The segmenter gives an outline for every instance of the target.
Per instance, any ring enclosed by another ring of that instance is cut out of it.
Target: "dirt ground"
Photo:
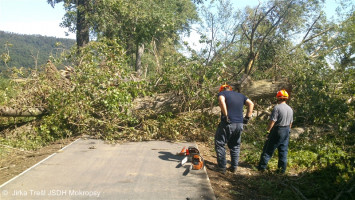
[[[261,174],[256,171],[250,166],[245,165],[241,162],[236,175],[229,172],[222,174],[214,170],[216,163],[216,156],[213,148],[206,143],[199,143],[197,145],[205,161],[207,172],[213,189],[217,199],[221,200],[244,199],[268,199],[257,194],[257,188],[250,183],[250,179],[252,179]],[[2,149],[6,149],[6,152],[1,152],[0,167],[0,185],[4,183],[45,158],[61,149],[66,145],[75,140],[75,138],[59,141],[35,151],[26,151],[2,146]]]
[[[266,174],[262,174],[254,169],[253,170],[253,166],[248,165],[240,161],[236,174],[231,173],[227,170],[227,174],[221,174],[220,172],[216,172],[215,169],[217,166],[216,154],[213,147],[205,143],[197,143],[200,151],[205,161],[208,175],[213,189],[218,200],[232,200],[236,199],[240,200],[263,199],[270,199],[265,196],[261,195],[257,192],[258,188],[253,184],[251,184],[251,180],[254,180],[261,176],[267,176]],[[230,158],[227,149],[227,162]],[[229,167],[229,163],[227,163],[227,168]]]

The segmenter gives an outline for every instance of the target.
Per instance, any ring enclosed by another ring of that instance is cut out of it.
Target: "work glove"
[[[244,117],[243,120],[243,124],[248,124],[248,120],[249,122],[250,117]]]
[[[225,123],[230,124],[231,123],[229,117],[228,116],[224,116],[223,114],[222,119],[222,121],[227,122]]]

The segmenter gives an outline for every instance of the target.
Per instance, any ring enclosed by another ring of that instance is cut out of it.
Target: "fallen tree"
[[[182,100],[181,96],[175,95],[171,93],[166,93],[162,94],[158,94],[152,97],[136,98],[133,102],[132,108],[133,112],[142,111],[148,111],[144,114],[149,115],[153,114],[148,110],[154,111],[155,115],[164,113],[169,112],[176,113],[180,111],[179,106]],[[290,83],[284,81],[280,81],[276,82],[271,80],[261,80],[257,81],[253,81],[246,84],[235,83],[231,84],[237,91],[239,87],[241,93],[245,94],[246,96],[252,100],[263,98],[270,98],[274,97],[278,90],[283,89],[287,89],[285,90],[291,91],[292,87]],[[214,87],[209,90],[213,93],[213,92],[218,93],[219,86]]]
[[[263,98],[267,98],[274,97],[279,90],[283,89],[288,90],[290,94],[292,90],[292,87],[290,83],[286,81],[282,81],[262,80],[258,80],[260,81],[255,81],[250,84],[246,86],[241,88],[240,92],[244,94],[249,98],[252,100]]]
[[[147,117],[154,116],[168,112],[175,113],[181,112],[182,110],[180,107],[182,100],[181,96],[170,93],[164,93],[153,96],[147,96],[142,98],[138,98],[134,99],[132,106],[131,111],[137,115],[141,115],[144,110],[143,116]],[[276,92],[281,89],[291,90],[291,84],[287,82],[283,81],[276,82],[271,80],[260,80],[256,81],[250,81],[246,84],[242,84],[238,83],[231,84],[235,89],[240,88],[240,92],[244,94],[252,100],[263,98],[267,98],[275,96]],[[39,116],[45,113],[45,108],[15,108],[3,106],[0,109],[0,116],[7,117],[32,117]],[[214,87],[209,90],[217,93],[219,86]]]
[[[34,117],[39,116],[45,113],[45,109],[43,108],[13,108],[4,106],[0,106],[0,116],[5,117]]]

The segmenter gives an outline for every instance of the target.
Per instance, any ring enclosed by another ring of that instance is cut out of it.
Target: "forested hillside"
[[[0,60],[0,71],[4,71],[9,67],[15,67],[19,68],[21,67],[34,69],[36,65],[38,66],[42,65],[46,63],[50,56],[58,57],[63,50],[68,50],[75,44],[75,40],[58,38],[53,37],[49,37],[37,35],[26,35],[11,33],[0,31],[0,54],[3,59]],[[5,64],[4,59],[5,55],[9,55],[9,59]]]

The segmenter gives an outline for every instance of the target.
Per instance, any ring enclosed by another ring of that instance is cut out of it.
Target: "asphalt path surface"
[[[183,147],[193,146],[197,147],[195,143],[176,143],[161,141],[152,141],[144,142],[116,144],[106,144],[103,140],[87,139],[78,139],[73,143],[32,167],[21,174],[0,186],[0,199],[62,199],[152,199],[156,200],[163,199],[216,199],[210,183],[205,169],[199,170],[191,170],[189,162],[182,166],[180,162],[184,157],[176,155]]]

